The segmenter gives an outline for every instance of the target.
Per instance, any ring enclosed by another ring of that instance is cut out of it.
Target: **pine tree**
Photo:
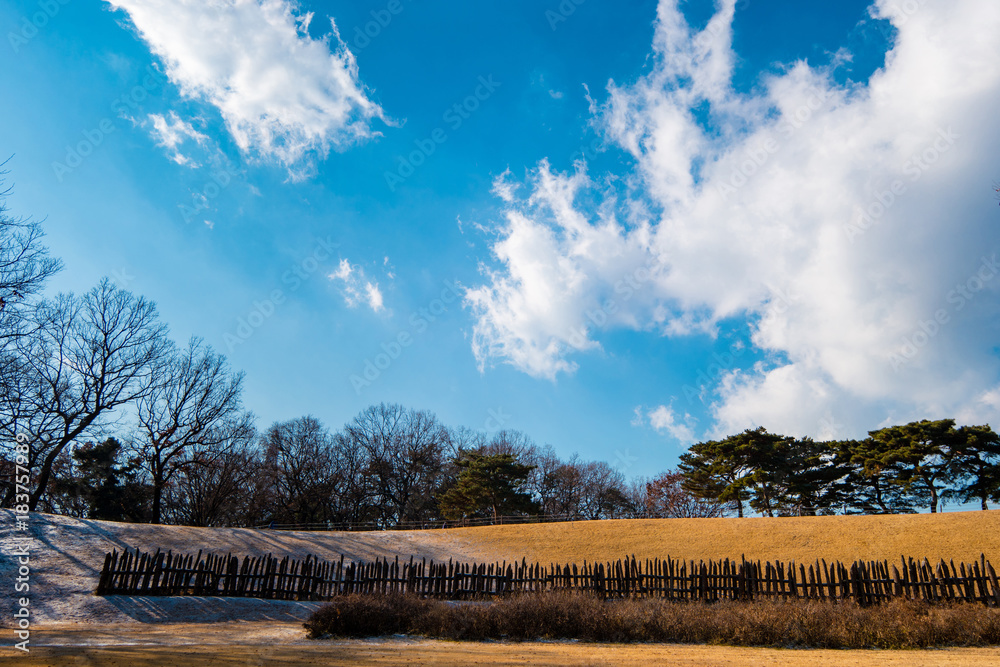
[[[958,428],[953,444],[953,471],[957,481],[966,482],[951,491],[947,494],[963,502],[981,501],[981,509],[986,510],[988,499],[1000,503],[1000,438],[988,424],[978,426],[963,426]]]
[[[454,461],[461,470],[454,485],[438,497],[439,508],[445,516],[452,519],[464,518],[490,513],[495,521],[500,515],[512,513],[530,513],[538,511],[537,505],[523,489],[534,466],[518,463],[516,457],[510,454],[483,455],[475,452],[461,453]]]

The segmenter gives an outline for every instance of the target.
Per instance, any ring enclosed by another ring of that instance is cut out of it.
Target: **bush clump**
[[[969,604],[938,604],[900,600],[866,608],[853,603],[785,600],[723,601],[712,604],[645,599],[604,600],[579,593],[541,593],[516,595],[486,603],[457,603],[423,599],[409,595],[352,595],[338,598],[315,612],[305,624],[310,637],[353,637],[404,634],[458,640],[507,639],[511,640],[572,639],[600,642],[658,642],[723,644],[741,646],[898,649],[949,646],[983,646],[1000,644],[1000,610]]]
[[[311,638],[317,638],[328,634],[340,637],[360,637],[390,635],[409,632],[415,619],[424,618],[434,610],[440,603],[436,601],[421,599],[414,595],[351,595],[338,598],[333,602],[322,607],[312,614],[305,624]]]

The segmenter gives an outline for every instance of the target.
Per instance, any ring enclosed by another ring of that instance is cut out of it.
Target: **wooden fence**
[[[374,521],[358,522],[339,522],[335,521],[304,523],[281,523],[273,522],[248,527],[262,529],[288,531],[326,531],[349,532],[398,530],[402,531],[457,528],[479,526],[598,521],[603,519],[585,517],[578,514],[559,514],[557,515],[500,515],[496,517],[480,517],[459,519],[405,520],[389,524]],[[636,515],[629,518],[662,518],[664,517]]]
[[[768,598],[856,601],[864,606],[898,598],[931,601],[965,601],[1000,607],[1000,584],[992,566],[982,555],[978,562],[956,565],[942,560],[936,565],[902,557],[900,567],[887,561],[858,561],[847,567],[838,561],[828,565],[824,559],[808,566],[792,563],[726,560],[707,562],[627,558],[612,562],[557,565],[500,562],[491,564],[421,561],[378,560],[371,562],[322,561],[310,556],[301,561],[288,558],[197,555],[113,551],[107,555],[97,589],[97,595],[182,595],[248,597],[291,600],[326,600],[351,593],[378,594],[401,592],[452,600],[483,599],[520,592],[553,591],[585,591],[605,598],[652,597],[674,600],[748,600]]]

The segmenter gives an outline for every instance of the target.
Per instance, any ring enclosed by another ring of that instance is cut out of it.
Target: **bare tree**
[[[554,514],[559,512],[552,511],[552,497],[553,491],[549,485],[555,478],[555,472],[564,464],[551,445],[547,443],[544,447],[536,448],[534,457],[531,462],[534,467],[529,478],[528,488],[533,494],[540,507],[543,514]]]
[[[724,516],[727,511],[726,503],[694,496],[683,488],[684,475],[680,471],[668,470],[649,480],[638,480],[634,488],[634,501],[641,509],[644,516],[648,518],[711,518]]]
[[[631,504],[627,494],[626,484],[623,474],[604,461],[584,463],[580,467],[582,491],[580,509],[585,518],[596,519],[622,518],[630,513]]]
[[[338,433],[333,436],[333,445],[336,456],[337,473],[335,487],[332,491],[330,499],[334,515],[341,521],[355,523],[374,521],[378,516],[377,498],[371,483],[371,479],[367,472],[367,457],[362,449],[353,445],[350,439],[344,433]]]
[[[165,358],[138,399],[138,422],[141,435],[133,444],[143,460],[152,484],[152,523],[161,523],[163,487],[181,470],[189,466],[210,464],[214,455],[234,444],[252,439],[254,430],[252,413],[243,411],[241,398],[243,373],[232,373],[224,356],[216,353],[197,338],[192,338],[184,351],[174,353]]]
[[[575,453],[569,461],[561,463],[547,473],[544,480],[543,500],[543,512],[548,515],[578,518],[582,516],[582,509],[584,489],[583,483],[582,464]]]
[[[61,269],[61,263],[48,255],[48,251],[41,243],[43,233],[39,223],[30,220],[9,215],[3,199],[10,194],[10,188],[3,189],[3,178],[8,172],[0,170],[0,343],[13,332],[18,330],[16,323],[18,307],[40,292],[46,280]]]
[[[337,453],[333,438],[319,420],[309,415],[285,422],[273,424],[261,438],[261,445],[265,454],[266,482],[270,489],[267,515],[269,521],[289,523],[312,523],[338,520],[330,503],[346,486],[338,466]]]
[[[196,526],[218,526],[253,525],[262,521],[258,500],[263,490],[264,474],[263,456],[253,443],[255,435],[251,430],[237,434],[240,438],[221,450],[205,447],[197,447],[191,457],[191,464],[180,469],[173,482],[164,488],[163,510],[168,522]]]
[[[507,454],[524,463],[533,464],[531,460],[537,456],[537,446],[531,438],[522,432],[512,429],[503,429],[495,432],[481,449],[479,453],[487,456],[492,455]]]
[[[444,454],[445,458],[449,460],[459,456],[465,452],[482,452],[487,444],[487,439],[484,432],[463,426],[451,429],[448,445]]]
[[[0,168],[0,434],[8,434],[16,430],[14,425],[25,421],[23,413],[29,407],[20,403],[26,388],[27,375],[24,362],[18,354],[13,342],[28,329],[23,312],[32,298],[38,295],[46,280],[61,268],[60,262],[48,255],[48,251],[41,243],[43,233],[39,224],[30,220],[9,215],[3,199],[10,194],[10,188],[3,189],[3,177],[8,173]],[[0,481],[3,485],[0,500],[10,500],[14,492],[13,477],[14,471],[13,460],[8,458],[5,446],[0,452]]]
[[[29,508],[34,510],[48,486],[54,461],[68,444],[77,439],[93,438],[99,434],[103,419],[118,407],[132,402],[146,394],[150,373],[168,346],[164,325],[158,320],[155,304],[117,287],[106,278],[84,296],[60,295],[50,301],[42,301],[31,308],[29,325],[23,335],[13,339],[19,361],[17,387],[0,397],[0,436],[11,443],[19,432],[31,437],[29,465],[35,475],[34,488],[29,496]]]
[[[441,477],[443,454],[449,446],[450,433],[431,413],[404,408],[398,404],[382,404],[365,409],[344,427],[344,434],[351,446],[362,448],[367,458],[367,472],[378,498],[379,520],[384,526],[396,525],[403,521],[424,518],[434,507],[434,495]]]

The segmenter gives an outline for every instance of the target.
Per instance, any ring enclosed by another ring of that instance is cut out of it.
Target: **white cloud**
[[[845,89],[830,82],[829,71],[798,62],[761,80],[760,92],[745,95],[732,87],[731,21],[734,1],[725,2],[703,32],[691,31],[672,0],[660,2],[651,71],[632,86],[609,85],[609,100],[596,111],[607,134],[635,158],[636,171],[619,179],[618,199],[590,181],[582,167],[570,174],[553,174],[544,161],[527,177],[523,194],[507,175],[497,190],[508,211],[493,250],[497,264],[467,297],[477,317],[473,347],[482,364],[499,358],[533,375],[550,378],[575,369],[580,351],[599,348],[599,331],[611,327],[653,328],[672,336],[712,331],[722,318],[747,319],[753,343],[770,361],[729,373],[714,390],[715,431],[734,432],[755,424],[796,435],[858,435],[886,420],[963,415],[971,421],[1000,418],[996,399],[1000,374],[993,332],[1000,323],[999,280],[974,280],[1000,246],[990,188],[1000,136],[995,114],[1000,98],[1000,7],[990,0],[926,1],[908,15],[893,2],[878,1],[872,12],[895,23],[899,34],[883,68],[866,84]],[[630,270],[651,266],[648,278],[624,300],[615,288]],[[708,109],[709,129],[696,119],[694,108]],[[612,211],[634,218],[618,224]],[[957,286],[980,288],[962,297]]]
[[[688,413],[679,419],[672,406],[660,405],[647,412],[647,416],[650,426],[659,432],[663,432],[678,440],[681,445],[688,446],[696,441],[693,424],[694,420]]]
[[[370,120],[383,117],[380,107],[369,99],[360,82],[354,57],[341,40],[331,18],[331,35],[315,40],[306,32],[313,15],[300,13],[296,4],[290,0],[107,0],[113,7],[126,11],[133,25],[154,54],[164,62],[168,76],[187,97],[208,102],[217,108],[237,145],[245,154],[283,163],[296,178],[310,170],[314,155],[324,156],[330,148],[340,148],[373,135]]]
[[[342,258],[336,270],[326,276],[332,281],[340,283],[340,290],[348,307],[353,308],[362,303],[366,304],[372,311],[377,312],[384,310],[383,296],[377,282],[373,282],[367,278],[363,269],[359,266],[351,264],[348,259]]]
[[[180,146],[189,139],[193,140],[199,144],[203,144],[209,139],[206,135],[194,129],[191,124],[178,117],[172,110],[169,115],[169,119],[159,114],[150,114],[148,120],[152,125],[151,132],[158,145],[166,148],[172,160],[181,165],[197,166],[191,159],[180,152]]]
[[[593,224],[573,207],[579,191],[592,185],[582,167],[572,175],[553,174],[545,160],[529,179],[534,191],[527,200],[519,202],[508,171],[498,178],[493,190],[509,204],[501,239],[492,248],[503,269],[489,272],[490,284],[466,291],[466,299],[478,319],[473,331],[473,348],[481,366],[493,358],[500,358],[537,377],[554,378],[559,371],[570,372],[577,366],[563,358],[569,353],[599,347],[589,333],[609,322],[637,325],[635,310],[643,304],[649,305],[651,290],[644,289],[645,283],[656,279],[659,269],[648,255],[648,228],[641,226],[627,231],[608,209]],[[628,309],[619,305],[631,301]]]
[[[383,298],[377,284],[369,282],[365,283],[365,293],[368,305],[372,308],[373,311],[378,312],[383,309]]]

